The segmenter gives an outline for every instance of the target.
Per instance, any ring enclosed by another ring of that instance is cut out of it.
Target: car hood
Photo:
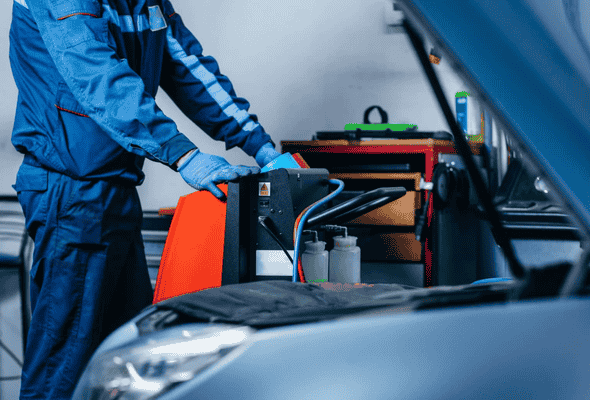
[[[239,398],[246,399],[298,399],[305,398],[338,399],[387,399],[398,397],[409,399],[583,398],[588,389],[587,355],[590,349],[587,333],[590,326],[588,315],[590,304],[587,299],[542,300],[491,304],[407,313],[381,309],[328,321],[269,328],[254,332],[248,341],[230,353],[221,361],[161,397],[166,400]],[[118,330],[101,345],[94,359],[111,350],[125,352],[142,340],[137,325],[154,309],[150,309]],[[201,329],[232,329],[231,325],[199,323],[176,328],[197,331]],[[161,339],[172,333],[172,329],[145,335],[152,340]],[[79,394],[90,388],[82,386],[77,389]]]
[[[510,132],[519,146],[527,150],[530,159],[558,193],[584,233],[590,233],[590,147],[590,53],[589,36],[581,25],[578,2],[570,0],[450,0],[442,2],[438,0],[399,0],[398,4],[408,19],[441,51],[479,100],[492,114],[506,132]]]

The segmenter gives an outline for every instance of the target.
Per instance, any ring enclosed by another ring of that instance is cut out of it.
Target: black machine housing
[[[263,219],[266,225],[289,251],[293,252],[293,229],[296,218],[305,208],[329,194],[328,169],[280,169],[246,177],[237,182],[228,184],[227,210],[222,279],[222,285],[263,280],[292,280],[292,266],[281,247],[259,221],[259,217]]]

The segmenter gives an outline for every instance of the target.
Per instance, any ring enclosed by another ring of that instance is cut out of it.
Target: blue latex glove
[[[220,200],[225,199],[225,194],[215,185],[220,183],[237,180],[239,177],[259,173],[259,167],[238,166],[234,166],[228,163],[225,159],[221,157],[200,152],[199,150],[195,150],[182,164],[178,170],[183,179],[192,187],[197,190],[207,190]]]
[[[266,143],[259,149],[255,156],[256,161],[261,168],[265,166],[276,158],[280,156],[280,153],[277,152],[274,147],[271,143]]]

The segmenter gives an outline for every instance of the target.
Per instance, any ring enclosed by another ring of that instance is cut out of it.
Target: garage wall
[[[232,80],[239,96],[247,98],[252,105],[251,111],[259,116],[260,122],[278,144],[282,140],[308,140],[317,130],[341,130],[346,123],[362,122],[364,109],[378,103],[389,113],[390,122],[418,124],[420,129],[447,129],[405,34],[387,34],[383,16],[385,1],[345,0],[250,0],[246,2],[223,0],[173,0],[176,10],[203,45],[205,54],[213,55],[218,61],[222,72]],[[12,184],[22,157],[13,148],[10,141],[17,91],[11,79],[4,79],[0,106],[0,193],[12,193]],[[176,205],[178,197],[192,191],[178,175],[164,166],[147,161],[145,169],[147,176],[145,183],[139,188],[144,210]],[[162,91],[156,99],[163,111],[176,122],[179,128],[204,151],[224,156],[229,162],[254,165],[254,160],[237,148],[226,153],[224,144],[210,139],[182,114]],[[0,46],[0,75],[11,77],[8,59],[8,35],[12,2],[2,2]],[[464,89],[444,62],[437,67],[450,98],[458,91]]]
[[[10,141],[11,134],[18,93],[13,80],[8,57],[9,47],[9,40],[8,36],[10,27],[12,10],[13,5],[11,1],[3,1],[0,5],[0,74],[3,78],[0,85],[2,95],[0,97],[0,194],[15,194],[11,187],[14,182],[17,170],[22,160],[22,155],[16,152]]]

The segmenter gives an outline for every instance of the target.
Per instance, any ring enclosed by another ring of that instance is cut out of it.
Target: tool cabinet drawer
[[[347,225],[380,225],[403,226],[414,226],[416,218],[416,210],[419,210],[421,206],[421,194],[419,189],[421,173],[336,173],[330,175],[330,179],[339,179],[345,182],[345,186],[348,190],[344,191],[337,201],[341,202],[364,192],[381,187],[404,187],[407,191],[406,195],[399,199],[354,219],[348,222]]]

